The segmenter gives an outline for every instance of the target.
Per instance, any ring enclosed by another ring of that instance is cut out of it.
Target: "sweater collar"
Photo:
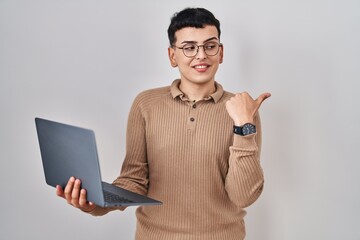
[[[188,100],[185,95],[179,88],[180,83],[180,79],[177,79],[173,81],[170,88],[171,94],[174,99],[177,97],[179,97],[182,101]],[[216,90],[215,92],[208,97],[204,98],[204,100],[208,100],[213,99],[214,102],[216,103],[220,100],[223,95],[223,88],[219,83],[215,82]]]

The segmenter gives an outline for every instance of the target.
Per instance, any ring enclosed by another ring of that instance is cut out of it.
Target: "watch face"
[[[248,135],[254,133],[256,133],[256,130],[255,125],[248,123],[247,123],[243,125],[242,130],[242,134],[244,135]]]

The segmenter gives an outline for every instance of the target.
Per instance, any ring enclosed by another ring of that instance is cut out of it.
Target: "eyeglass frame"
[[[200,47],[202,47],[204,51],[204,53],[208,56],[214,56],[218,54],[219,52],[220,47],[224,46],[223,45],[222,43],[212,42],[206,42],[205,44],[199,45],[198,45],[194,43],[188,43],[183,46],[183,47],[179,47],[175,45],[172,45],[172,47],[174,47],[182,50],[182,51],[184,55],[185,56],[189,58],[192,58],[196,56],[199,52]],[[197,47],[196,54],[192,56],[187,56],[184,51],[184,48],[187,44],[193,44]],[[218,45],[218,49],[216,53],[212,55],[207,54],[206,51],[204,47],[204,46],[209,43],[213,43]]]

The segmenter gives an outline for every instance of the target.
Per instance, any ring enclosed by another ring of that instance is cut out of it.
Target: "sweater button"
[[[190,120],[192,122],[196,121],[195,120],[195,118],[191,117]]]

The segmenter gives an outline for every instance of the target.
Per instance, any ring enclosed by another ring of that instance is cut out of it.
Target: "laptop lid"
[[[44,171],[46,182],[49,185],[55,187],[58,185],[65,187],[70,177],[73,176],[82,180],[82,188],[87,189],[87,197],[89,201],[91,201],[100,206],[104,206],[104,199],[103,195],[100,170],[94,132],[90,130],[43,119],[37,118],[35,120],[40,148]]]
[[[87,189],[87,199],[99,206],[125,206],[148,205],[159,205],[163,203],[148,197],[121,188],[108,183],[102,182],[94,132],[91,130],[48,120],[39,118],[35,118],[36,127],[38,136],[46,183],[51,186],[56,187],[56,185],[60,185],[64,188],[71,176],[81,179],[82,184],[82,188]],[[116,201],[112,202],[106,202],[104,196],[105,192],[108,200],[109,195],[117,195]]]

